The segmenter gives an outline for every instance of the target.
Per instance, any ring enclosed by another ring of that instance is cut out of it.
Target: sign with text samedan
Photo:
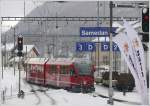
[[[80,37],[104,37],[109,36],[109,27],[80,27]],[[113,36],[115,33],[116,28],[114,27],[112,27],[112,33],[114,33]]]
[[[76,51],[79,52],[91,52],[96,50],[96,46],[94,42],[76,42]]]
[[[109,42],[101,42],[101,51],[110,51],[110,46]],[[112,51],[118,51],[116,52],[120,51],[116,43],[113,42],[112,49]]]

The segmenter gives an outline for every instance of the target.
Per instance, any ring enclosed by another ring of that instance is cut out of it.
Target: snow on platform
[[[24,99],[18,98],[17,99],[18,87],[18,71],[16,71],[15,77],[14,75],[13,68],[6,68],[8,69],[4,70],[4,78],[2,79],[0,75],[0,95],[3,90],[7,91],[6,92],[6,100],[4,104],[2,104],[2,99],[0,96],[0,106],[112,106],[108,104],[107,103],[108,98],[105,98],[97,96],[93,96],[93,94],[72,93],[62,89],[58,89],[42,87],[35,85],[29,84],[24,80],[25,74],[25,73],[23,70],[21,73],[21,89],[25,92],[25,96]],[[121,92],[115,91],[114,91],[114,97],[117,98],[124,100],[128,100],[134,102],[140,103],[140,99],[138,94],[134,91],[134,92],[127,93],[125,97]],[[108,96],[108,88],[98,85],[95,85],[96,89],[96,93],[97,93]],[[136,105],[128,103],[114,101],[114,106],[136,106]],[[12,91],[11,89],[12,86]],[[33,91],[35,92],[30,92]],[[0,71],[1,73],[1,69]]]

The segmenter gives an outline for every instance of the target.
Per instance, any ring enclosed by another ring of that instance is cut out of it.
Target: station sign
[[[96,50],[96,46],[94,42],[76,42],[76,51],[79,52],[91,52]]]
[[[110,51],[110,43],[108,42],[101,42],[101,51]],[[120,51],[119,48],[116,43],[113,42],[112,47],[112,51]]]
[[[80,27],[80,37],[104,37],[109,36],[109,28],[111,27]],[[112,32],[114,36],[115,34],[115,32],[117,28],[116,27],[112,27]]]

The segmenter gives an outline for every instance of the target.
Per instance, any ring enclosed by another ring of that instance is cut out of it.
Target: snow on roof
[[[25,63],[30,64],[43,64],[49,59],[47,58],[28,58],[25,62]]]
[[[36,45],[23,45],[23,48],[22,52],[24,53],[28,52],[27,53],[31,51],[33,48],[34,47],[35,47],[37,51],[38,51],[36,47],[34,46]],[[16,48],[15,52],[19,51],[17,50]]]
[[[19,62],[19,57],[15,57],[15,61],[15,62]],[[9,62],[14,62],[14,57],[12,58],[11,58]],[[21,58],[22,60],[22,57]]]
[[[35,45],[23,45],[23,51],[21,52],[25,52],[23,53],[28,52],[34,47],[34,46]]]
[[[69,65],[73,63],[73,60],[70,58],[59,58],[55,59],[51,59],[47,62],[50,64],[56,64],[65,65]]]
[[[14,48],[14,44],[12,43],[6,43],[6,47],[5,45],[2,45],[2,50],[5,50],[6,48],[6,51],[10,51]]]
[[[69,65],[73,63],[86,63],[84,62],[89,63],[89,61],[88,61],[84,58],[58,58],[56,59],[51,59],[46,63],[53,64],[65,65]]]

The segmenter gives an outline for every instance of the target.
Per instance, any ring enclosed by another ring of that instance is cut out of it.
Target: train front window
[[[76,64],[75,65],[75,66],[77,69],[79,73],[79,75],[91,75],[91,64],[85,63],[78,63]]]

